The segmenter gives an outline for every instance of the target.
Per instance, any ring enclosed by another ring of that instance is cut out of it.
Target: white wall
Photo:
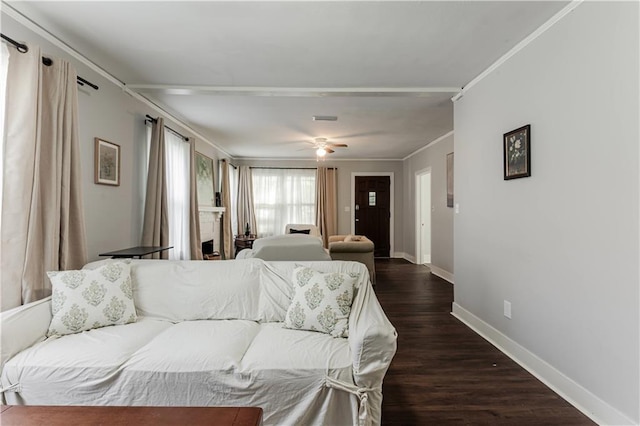
[[[404,249],[404,240],[403,203],[405,189],[403,185],[403,161],[337,161],[329,159],[323,162],[319,163],[314,160],[242,160],[238,159],[233,162],[237,165],[244,164],[249,166],[272,167],[304,167],[315,168],[319,166],[326,167],[336,167],[338,171],[338,234],[351,234],[351,212],[345,212],[345,207],[350,206],[351,194],[351,172],[394,172],[394,212],[395,216],[394,227],[394,251],[400,257]]]
[[[455,105],[455,196],[461,212],[455,216],[455,303],[547,363],[609,408],[593,415],[608,424],[640,421],[639,404],[639,146],[639,14],[637,2],[611,3],[585,2],[472,88]],[[502,172],[502,134],[530,122],[532,135],[532,177],[504,182]],[[503,317],[503,299],[512,302],[512,320]]]
[[[408,158],[403,163],[404,168],[403,189],[405,195],[403,207],[404,239],[404,250],[410,260],[415,260],[416,252],[416,237],[417,231],[415,227],[416,204],[415,193],[415,173],[431,167],[432,185],[432,204],[434,208],[431,221],[432,243],[431,264],[449,274],[453,275],[453,209],[446,206],[446,155],[454,150],[454,137],[452,135]]]
[[[83,191],[88,253],[89,260],[99,259],[98,253],[139,245],[142,227],[143,197],[140,184],[142,156],[145,142],[145,129],[144,120],[146,113],[156,118],[159,114],[153,109],[123,92],[120,88],[99,75],[54,45],[4,14],[1,17],[2,33],[18,41],[38,44],[46,56],[67,59],[76,67],[78,75],[99,86],[99,91],[79,86],[79,130]],[[117,187],[94,184],[94,140],[96,136],[121,146],[121,184]],[[198,139],[196,145],[198,150],[215,159],[221,154],[212,146]],[[164,123],[188,137],[194,137],[176,122],[166,119]],[[11,49],[12,54],[16,51]]]

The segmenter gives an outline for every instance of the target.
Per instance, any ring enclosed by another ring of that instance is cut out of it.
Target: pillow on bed
[[[130,265],[123,262],[113,262],[93,270],[87,269],[79,270],[47,272],[52,285],[52,318],[47,336],[59,336],[111,325],[125,324],[135,322],[137,317],[133,299],[133,292],[130,274]]]
[[[291,228],[290,227],[289,233],[292,234],[310,234],[310,229],[299,230]]]
[[[294,290],[294,294],[283,324],[286,328],[315,331],[326,333],[336,337],[348,337],[348,323],[353,297],[354,286],[359,274],[336,273],[323,273],[304,266],[299,266],[294,269],[292,278]]]

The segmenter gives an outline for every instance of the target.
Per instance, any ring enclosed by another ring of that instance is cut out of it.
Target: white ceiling
[[[309,158],[314,156],[310,143],[315,137],[326,137],[332,142],[349,144],[349,148],[336,150],[333,159],[401,159],[453,129],[452,95],[566,5],[567,1],[511,2],[458,1],[296,2],[185,2],[17,1],[12,6],[120,80],[178,116],[234,157],[265,158]],[[312,115],[337,115],[337,122],[313,122]]]

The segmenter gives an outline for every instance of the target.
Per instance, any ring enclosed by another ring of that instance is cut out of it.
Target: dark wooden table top
[[[172,249],[174,246],[138,246],[125,249],[104,253],[99,254],[99,256],[110,256],[116,258],[125,258],[140,257],[162,251]]]
[[[209,425],[224,426],[258,426],[262,424],[262,409],[257,407],[135,407],[95,406],[2,406],[0,413],[0,425],[5,426],[29,426],[33,425],[66,426],[70,425],[81,426],[105,425],[114,426],[127,426],[131,425],[144,426],[173,426],[178,425],[201,426]]]

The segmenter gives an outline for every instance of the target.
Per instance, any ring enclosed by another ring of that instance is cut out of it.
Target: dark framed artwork
[[[95,138],[94,157],[94,183],[99,184],[118,186],[120,185],[120,146],[118,145],[99,138]]]
[[[447,207],[454,207],[454,183],[453,179],[454,175],[454,152],[447,154],[446,161],[446,181],[447,203]]]
[[[531,176],[531,130],[529,124],[504,134],[503,145],[504,180],[507,180]]]

